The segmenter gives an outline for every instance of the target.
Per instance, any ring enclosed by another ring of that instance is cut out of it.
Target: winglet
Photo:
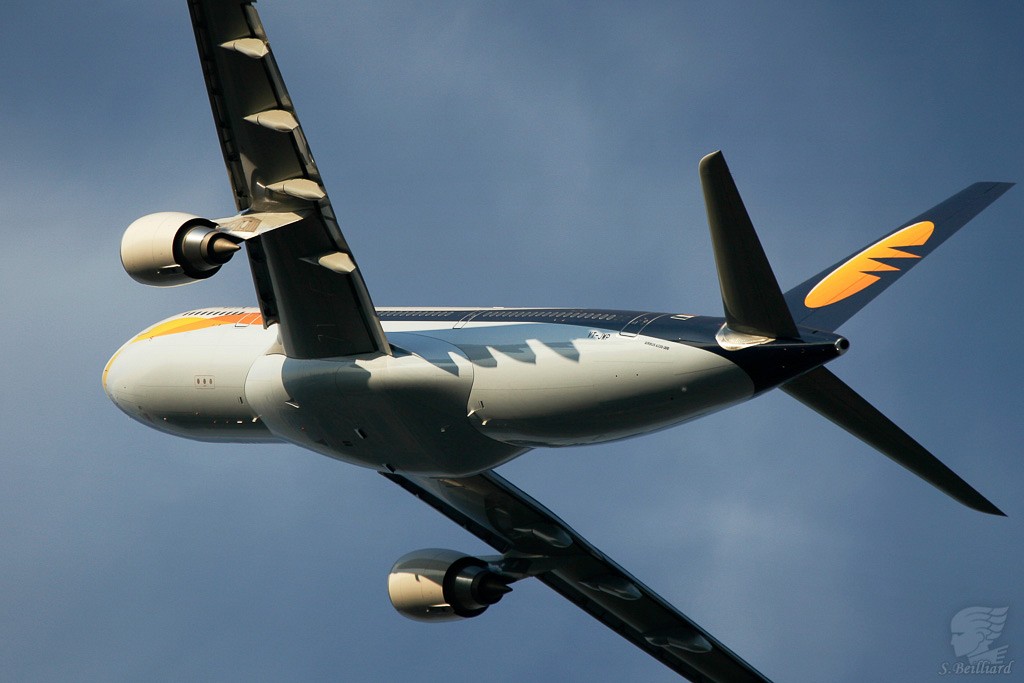
[[[699,168],[727,324],[729,328],[738,332],[774,338],[793,338],[799,336],[796,326],[737,189],[722,153],[718,151],[704,157],[700,162]]]

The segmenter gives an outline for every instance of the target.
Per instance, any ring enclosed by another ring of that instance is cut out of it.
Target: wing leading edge
[[[253,276],[265,324],[280,323],[282,345],[288,357],[315,358],[391,352],[361,274],[337,222],[327,194],[266,37],[260,18],[249,0],[189,0],[189,8],[219,140],[240,215],[223,226],[246,241]]]
[[[683,677],[698,683],[767,683],[768,679],[592,545],[546,508],[493,471],[469,477],[456,479],[436,479],[381,472],[384,476],[396,483],[503,554],[504,564],[525,576],[534,576],[593,617]]]

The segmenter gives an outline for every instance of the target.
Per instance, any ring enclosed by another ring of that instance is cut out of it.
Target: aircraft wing
[[[683,614],[602,553],[542,505],[497,474],[491,471],[465,478],[437,479],[381,472],[387,477],[503,554],[502,568],[526,576],[534,576],[608,627],[685,678],[698,683],[768,682],[766,678]]]
[[[250,0],[189,0],[189,8],[219,140],[240,216],[220,222],[222,228],[245,240],[265,325],[280,323],[282,344],[288,357],[319,358],[391,351],[355,259],[341,231],[257,13]]]

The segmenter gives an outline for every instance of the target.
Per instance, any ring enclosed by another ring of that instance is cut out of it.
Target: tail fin
[[[835,330],[1009,189],[1014,184],[985,182],[974,184],[903,225],[887,235],[826,269],[786,293],[785,299],[797,325],[831,331]]]
[[[800,345],[799,325],[834,330],[1013,185],[1004,183],[979,183],[969,187],[862,250],[817,275],[783,296],[721,152],[716,152],[703,158],[699,166],[727,325],[736,332],[774,339],[787,339],[786,344]],[[1004,513],[822,365],[781,384],[782,390],[953,498],[974,509],[998,516]]]

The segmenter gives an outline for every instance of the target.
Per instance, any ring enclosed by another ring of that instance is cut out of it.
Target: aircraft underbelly
[[[608,335],[602,334],[572,340],[573,354],[529,338],[522,345],[531,351],[528,363],[513,354],[493,353],[494,362],[476,365],[469,407],[478,429],[491,438],[521,446],[563,446],[611,441],[665,428],[721,409],[753,396],[753,384],[744,371],[721,356],[695,347],[640,336]]]
[[[433,338],[416,335],[390,334],[391,343],[410,349],[391,356],[373,356],[326,360],[297,360],[274,354],[256,360],[244,385],[247,398],[273,433],[293,443],[343,461],[377,469],[425,475],[467,476],[499,465],[524,452],[525,448],[495,441],[477,431],[467,415],[466,407],[473,380],[473,364],[456,348]]]
[[[343,461],[377,469],[431,476],[466,476],[494,468],[533,447],[587,444],[624,438],[668,427],[745,400],[754,393],[748,374],[720,355],[692,346],[636,335],[557,324],[486,325],[387,332],[394,353],[326,359],[291,359],[280,353],[274,328],[223,324],[180,332],[175,319],[154,326],[125,345],[108,364],[105,385],[112,399],[131,416],[160,430],[193,439],[246,442],[284,440]]]

